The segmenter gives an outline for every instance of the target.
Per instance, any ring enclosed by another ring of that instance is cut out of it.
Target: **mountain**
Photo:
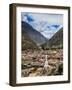
[[[55,33],[51,39],[49,39],[49,45],[51,46],[55,45],[54,46],[56,45],[57,46],[61,44],[63,44],[63,28],[62,28],[57,32]]]
[[[35,43],[38,45],[40,45],[46,42],[47,40],[47,38],[46,38],[39,32],[30,25],[27,23],[23,21],[22,22],[22,33],[26,33],[29,38]]]
[[[59,48],[63,48],[63,28],[60,29],[60,30],[55,33],[52,37],[52,38],[49,39],[48,42],[47,42],[41,46],[44,48],[55,47]]]
[[[27,34],[27,33],[23,31],[25,33],[22,33],[22,50],[26,50],[31,49],[29,50],[33,49],[31,50],[35,49],[38,49],[38,47],[30,38]]]

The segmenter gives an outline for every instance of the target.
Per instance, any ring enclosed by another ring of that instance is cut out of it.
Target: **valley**
[[[63,75],[63,28],[59,28],[61,29],[59,30],[55,33],[54,34],[50,39],[48,39],[35,29],[32,26],[25,22],[22,22],[22,38],[21,38],[22,40],[21,45],[22,43],[21,52],[21,76],[23,77],[27,77],[42,76],[48,76],[59,75]]]

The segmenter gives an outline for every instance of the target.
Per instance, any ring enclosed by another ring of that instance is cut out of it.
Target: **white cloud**
[[[56,33],[63,25],[63,15],[57,14],[44,14],[40,13],[42,14],[38,13],[40,14],[34,13],[22,13],[22,21],[24,21],[28,23],[34,28],[47,38],[48,38],[48,39],[52,37],[54,33]],[[30,21],[29,23],[28,17],[33,19],[33,21]],[[57,28],[52,25],[59,25],[59,27]],[[48,26],[49,26],[49,27],[48,28]]]
[[[51,23],[58,24],[63,24],[63,15],[61,14],[50,14],[44,13],[46,14],[42,13],[22,13],[22,19],[25,21],[23,17],[25,16],[23,15],[28,16],[29,16],[35,20],[35,22],[39,22],[37,21],[41,22],[39,21],[45,21],[46,22],[47,21],[50,25]]]
[[[51,29],[53,28],[49,29],[48,28],[46,29],[42,32],[41,32],[45,37],[49,39],[59,30],[64,26],[60,25],[57,29],[53,30]]]

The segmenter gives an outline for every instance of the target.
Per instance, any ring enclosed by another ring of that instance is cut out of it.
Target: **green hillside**
[[[27,34],[27,33],[23,31],[22,36],[22,50],[33,49],[38,49],[38,47],[36,45],[30,38]]]

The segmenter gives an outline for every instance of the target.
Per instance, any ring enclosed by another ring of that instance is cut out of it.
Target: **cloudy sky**
[[[61,30],[59,29],[63,27],[63,15],[61,14],[55,14],[41,13],[32,13],[28,12],[30,13],[26,12],[22,12],[21,15],[21,21],[24,21],[28,23],[29,24],[43,35],[47,38],[49,39],[59,30]]]

